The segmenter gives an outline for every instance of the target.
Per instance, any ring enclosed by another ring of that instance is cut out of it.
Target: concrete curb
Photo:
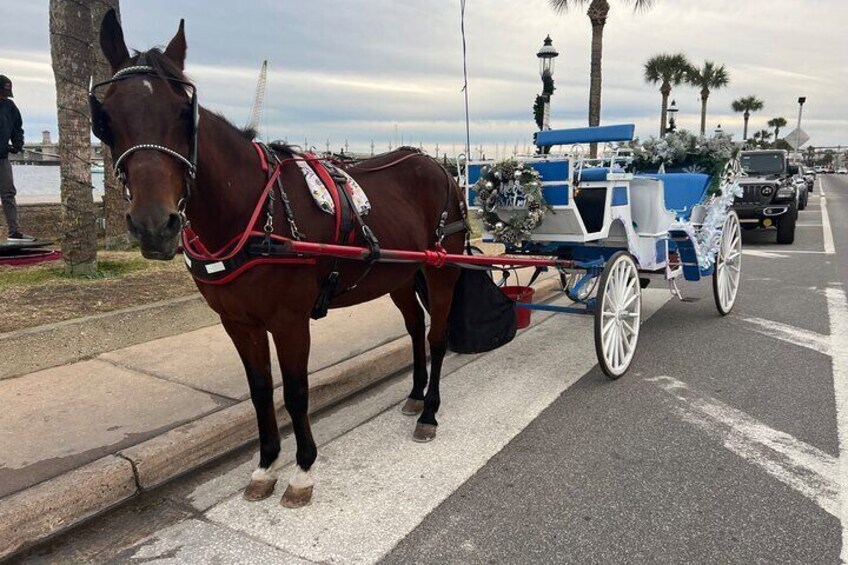
[[[0,379],[13,377],[91,357],[98,354],[160,338],[188,332],[218,323],[220,319],[206,304],[201,296],[194,295],[141,306],[0,334]]]
[[[137,495],[194,470],[256,440],[255,417],[251,400],[247,400],[187,423],[141,443],[4,498],[0,500],[0,561],[61,533]],[[310,413],[314,412],[347,399],[361,390],[412,367],[412,351],[405,336],[310,375]],[[546,300],[555,294],[558,281],[551,279],[539,282],[536,288],[538,301]],[[280,394],[275,394],[278,422],[282,428],[290,423]]]

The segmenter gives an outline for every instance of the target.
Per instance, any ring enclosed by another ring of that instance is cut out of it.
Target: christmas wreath
[[[513,245],[517,245],[528,238],[542,222],[547,211],[551,209],[544,199],[539,173],[532,168],[513,159],[509,159],[484,168],[474,188],[480,208],[479,214],[486,230],[492,234],[497,241]],[[496,211],[500,208],[511,208],[508,220],[500,217]]]

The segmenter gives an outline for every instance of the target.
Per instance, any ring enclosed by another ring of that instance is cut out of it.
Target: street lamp
[[[670,106],[667,110],[667,112],[669,115],[669,122],[665,132],[666,134],[673,133],[676,129],[676,120],[675,122],[676,115],[679,110],[676,104],[676,100],[672,99]]]
[[[803,106],[806,101],[806,97],[798,97],[799,110],[796,131],[795,142],[794,160],[797,164],[798,160],[798,153],[800,144],[799,142],[801,138],[801,124],[802,112]]]
[[[714,133],[716,137],[720,137],[723,133],[723,130],[720,124],[717,124],[717,126],[715,130],[714,129]]]
[[[545,39],[542,46],[536,55],[539,60],[539,70],[543,85],[542,96],[544,105],[542,130],[550,130],[550,98],[554,91],[554,85],[552,76],[554,71],[555,59],[559,54],[552,44],[552,40],[549,35]]]

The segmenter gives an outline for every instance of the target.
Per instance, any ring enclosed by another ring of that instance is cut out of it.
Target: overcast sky
[[[187,72],[198,85],[201,103],[240,124],[247,121],[262,59],[269,59],[269,75],[261,137],[323,146],[328,137],[335,151],[348,139],[352,150],[367,150],[373,138],[379,151],[400,140],[432,150],[438,141],[442,151],[462,147],[464,136],[459,0],[122,0],[122,18],[128,46],[139,49],[166,44],[176,30],[179,19],[185,17],[188,46]],[[650,56],[663,52],[683,52],[695,63],[710,59],[728,66],[731,85],[711,95],[708,108],[708,132],[719,125],[741,138],[742,117],[730,111],[731,100],[752,93],[765,101],[765,110],[751,117],[750,131],[762,129],[770,117],[784,116],[794,128],[798,96],[807,95],[802,127],[816,146],[848,144],[848,0],[656,0],[653,9],[635,14],[623,0],[610,0],[612,7],[604,37],[602,124],[633,122],[643,139],[659,130],[659,88],[643,83],[642,66]],[[573,127],[587,124],[591,27],[583,9],[554,14],[546,0],[467,0],[466,20],[472,145],[523,147],[535,130],[530,108],[541,87],[535,54],[547,33],[560,53],[554,75],[557,89],[552,101],[552,127]],[[39,139],[42,128],[56,133],[55,90],[50,63],[47,0],[4,1],[0,21],[0,73],[11,76],[29,140]],[[700,104],[697,90],[681,85],[672,92],[680,109],[678,123],[688,129],[698,129]]]

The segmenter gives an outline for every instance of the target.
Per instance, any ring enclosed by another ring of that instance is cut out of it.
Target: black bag
[[[504,294],[493,281],[487,271],[483,270],[462,269],[460,277],[455,287],[451,309],[448,320],[448,345],[453,352],[469,354],[488,352],[509,343],[516,335],[516,315],[513,301]]]

